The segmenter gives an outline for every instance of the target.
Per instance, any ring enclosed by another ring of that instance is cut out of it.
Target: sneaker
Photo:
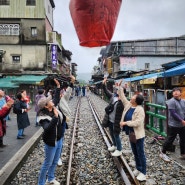
[[[24,139],[24,137],[22,136],[17,136],[17,139]]]
[[[138,176],[137,177],[136,176],[137,180],[142,181],[146,181],[146,175],[144,175],[144,174],[140,172]]]
[[[47,179],[46,184],[47,185],[60,185],[60,182],[56,181],[58,180],[53,179],[53,180],[49,182]]]
[[[62,161],[60,157],[58,161],[58,166],[62,166]]]
[[[166,162],[170,162],[171,161],[167,155],[163,153],[162,153],[158,156],[160,156],[160,158]]]
[[[133,171],[134,176],[138,176],[140,172],[136,169]]]
[[[108,151],[112,152],[116,150],[117,149],[114,145],[110,147],[109,146]]]
[[[110,155],[117,157],[121,155],[122,155],[122,151],[116,150]]]
[[[178,158],[184,160],[185,160],[185,154],[183,154]]]
[[[2,144],[1,143],[0,148],[3,148],[7,146],[8,145]]]

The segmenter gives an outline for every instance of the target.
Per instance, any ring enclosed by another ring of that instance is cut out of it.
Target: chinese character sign
[[[52,58],[52,69],[56,69],[57,67],[57,62],[58,64],[57,57],[57,46],[55,45],[51,45],[51,50],[52,54],[51,52]]]
[[[137,60],[136,57],[120,57],[120,70],[122,71],[126,71],[131,70],[132,71],[136,71],[137,64]]]

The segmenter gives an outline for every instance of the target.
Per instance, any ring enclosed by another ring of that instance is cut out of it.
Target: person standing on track
[[[56,168],[61,152],[65,126],[63,123],[63,117],[62,113],[55,107],[58,105],[60,98],[60,84],[58,80],[54,79],[54,81],[57,87],[54,94],[53,98],[53,100],[51,95],[47,97],[42,98],[38,101],[38,105],[40,109],[38,115],[38,119],[39,123],[43,128],[44,129],[43,136],[45,156],[45,158],[41,168],[38,180],[38,185],[46,185],[44,184],[50,185],[48,184],[60,185],[60,184],[55,178],[55,172]],[[47,177],[47,182],[46,179],[46,175]]]
[[[107,77],[106,79],[105,77],[102,83],[103,87],[103,90],[106,95],[110,101],[110,104],[112,104],[114,108],[113,107],[113,111],[109,114],[108,113],[109,125],[109,129],[111,137],[113,142],[113,146],[112,146],[107,149],[111,152],[113,152],[112,155],[113,156],[120,156],[122,153],[122,147],[121,140],[119,135],[121,131],[120,124],[119,126],[121,118],[124,107],[120,99],[119,98],[117,91],[117,88],[114,88],[114,92],[113,93],[108,90],[106,86]]]
[[[121,127],[126,126],[124,125],[128,126],[128,128],[129,134],[134,132],[136,140],[135,143],[130,140],[132,151],[134,155],[136,164],[136,168],[133,173],[139,181],[145,181],[146,179],[146,158],[144,149],[145,131],[144,125],[145,113],[142,104],[144,100],[143,96],[140,94],[135,94],[135,95],[131,97],[130,101],[128,101],[123,92],[123,87],[122,89],[121,84],[122,80],[118,85],[118,93],[122,101],[125,108],[124,109],[120,124]]]
[[[163,145],[162,152],[161,150],[160,157],[166,162],[170,162],[170,160],[168,156],[166,154],[167,149],[171,146],[175,139],[177,135],[178,134],[179,134],[180,142],[180,152],[181,154],[180,159],[184,159],[185,161],[185,100],[181,99],[181,95],[182,93],[180,88],[177,87],[173,89],[172,92],[173,97],[168,101],[167,100],[168,112],[168,133],[167,138]]]

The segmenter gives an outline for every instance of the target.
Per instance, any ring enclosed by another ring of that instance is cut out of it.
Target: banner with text
[[[123,71],[128,71],[128,70],[132,71],[136,71],[137,67],[137,61],[136,57],[121,57],[119,58],[120,60],[120,70]]]
[[[57,69],[57,62],[58,64],[57,57],[57,45],[53,45],[52,43],[51,48],[52,62],[52,69]]]

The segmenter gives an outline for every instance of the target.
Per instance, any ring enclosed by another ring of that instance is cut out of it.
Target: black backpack
[[[111,114],[109,113],[113,112],[114,108],[114,106],[118,101],[117,101],[112,104],[111,102],[105,109],[106,114]]]
[[[19,101],[20,100],[15,100],[14,104],[13,105],[13,113],[17,114],[18,113],[17,106],[16,106]]]

